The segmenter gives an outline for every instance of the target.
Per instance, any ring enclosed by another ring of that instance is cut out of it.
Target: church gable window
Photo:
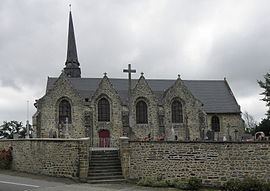
[[[138,103],[137,101],[136,108],[136,123],[139,124],[144,124],[148,123],[147,105],[144,101],[139,101]]]
[[[172,119],[172,123],[183,123],[183,116],[182,103],[180,101],[176,100],[174,100],[171,105]]]
[[[110,105],[109,101],[105,98],[103,98],[99,100],[98,103],[98,121],[110,121]]]
[[[65,99],[61,101],[59,105],[59,123],[61,123],[66,124],[67,122],[70,123],[72,122],[71,117],[71,107],[70,103],[66,100]]]
[[[220,132],[220,121],[218,117],[217,116],[213,116],[211,122],[211,126],[213,131],[216,132]]]

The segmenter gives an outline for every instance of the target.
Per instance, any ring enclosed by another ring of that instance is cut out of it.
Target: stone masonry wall
[[[12,165],[12,169],[18,171],[36,174],[40,174],[52,176],[63,177],[70,177],[68,178],[77,177],[83,179],[87,178],[89,163],[89,139],[27,139],[23,139],[21,140],[0,140],[0,149],[7,148],[11,146],[13,147],[12,154],[13,158]]]
[[[142,75],[135,87],[132,91],[131,98],[130,122],[131,132],[129,136],[131,138],[143,138],[148,136],[148,134],[152,134],[150,135],[155,138],[160,136],[158,120],[158,101],[148,84],[144,77]],[[137,124],[136,119],[136,106],[137,102],[143,100],[147,105],[147,116],[148,122],[144,124]]]
[[[202,109],[202,103],[194,97],[190,91],[183,83],[179,77],[176,81],[172,87],[168,89],[163,99],[164,105],[165,116],[164,120],[165,130],[165,135],[168,140],[174,140],[174,137],[176,134],[179,140],[191,140],[200,139],[200,128],[205,124],[201,124],[199,119],[199,115]],[[182,103],[183,113],[183,123],[172,123],[172,114],[171,107],[173,100],[178,100]]]
[[[68,125],[69,127],[69,133],[72,138],[81,138],[85,137],[84,111],[86,110],[83,100],[78,93],[73,87],[67,76],[63,72],[55,83],[55,87],[51,90],[47,92],[45,96],[38,100],[37,109],[40,114],[40,123],[35,125],[40,125],[39,130],[40,128],[40,137],[45,138],[50,137],[50,132],[54,132],[58,133],[59,127],[59,105],[60,101],[64,99],[68,100],[71,106],[71,113],[72,123]],[[37,123],[38,119],[34,119],[35,123]],[[37,129],[34,130],[37,132]]]
[[[130,141],[129,144],[126,140],[126,144],[122,144],[121,152],[123,172],[126,178],[133,179],[138,179],[144,177],[154,177],[166,179],[178,179],[196,176],[202,179],[204,184],[215,186],[221,186],[227,181],[234,178],[241,179],[247,176],[254,177],[265,180],[270,180],[270,167],[269,163],[270,159],[270,144],[262,142],[254,142],[250,143],[246,142],[168,142],[140,142]]]
[[[117,141],[119,137],[123,134],[122,115],[121,113],[122,109],[121,100],[118,94],[114,88],[113,87],[107,76],[104,76],[99,85],[96,91],[92,97],[90,105],[92,110],[93,116],[93,127],[94,146],[98,145],[99,143],[99,134],[100,130],[108,130],[110,133],[111,140],[112,144],[118,145]],[[110,105],[110,121],[106,122],[98,121],[98,102],[101,98],[105,98],[109,101]]]
[[[219,118],[220,122],[220,131],[219,133],[215,133],[215,139],[216,141],[218,137],[223,138],[221,137],[226,137],[226,140],[233,140],[233,141],[237,140],[241,140],[241,135],[245,134],[244,133],[244,124],[243,119],[242,119],[240,114],[236,114],[232,113],[233,114],[207,114],[207,123],[208,127],[207,130],[211,130],[211,120],[213,116],[217,116]],[[236,134],[235,131],[235,130],[237,130]]]

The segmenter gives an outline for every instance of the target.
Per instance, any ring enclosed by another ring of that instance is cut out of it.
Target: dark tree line
[[[258,83],[263,90],[264,88],[264,91],[260,94],[264,96],[265,97],[261,100],[264,101],[265,101],[268,108],[266,115],[266,117],[256,126],[255,131],[257,132],[261,131],[265,133],[266,136],[270,136],[270,73],[266,73],[268,74],[264,75],[264,80],[259,80]]]
[[[0,127],[0,139],[13,139],[17,134],[18,138],[25,138],[26,136],[26,126],[24,126],[22,122],[14,121],[4,121],[2,125]],[[32,131],[31,125],[29,125],[30,131],[30,135]]]

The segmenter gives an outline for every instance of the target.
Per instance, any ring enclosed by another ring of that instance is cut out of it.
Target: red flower
[[[164,140],[166,138],[162,136],[161,135],[158,139],[157,137],[157,140]]]
[[[142,138],[145,140],[146,140],[150,139],[147,137]]]

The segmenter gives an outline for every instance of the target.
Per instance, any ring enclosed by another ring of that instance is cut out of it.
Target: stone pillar
[[[120,137],[120,154],[122,170],[123,176],[126,178],[124,179],[129,179],[129,174],[130,158],[130,153],[129,142],[129,138],[127,137]]]
[[[84,140],[80,140],[78,144],[78,148],[79,162],[79,177],[81,181],[86,181],[87,177],[88,177],[89,161],[89,138],[88,138]]]

